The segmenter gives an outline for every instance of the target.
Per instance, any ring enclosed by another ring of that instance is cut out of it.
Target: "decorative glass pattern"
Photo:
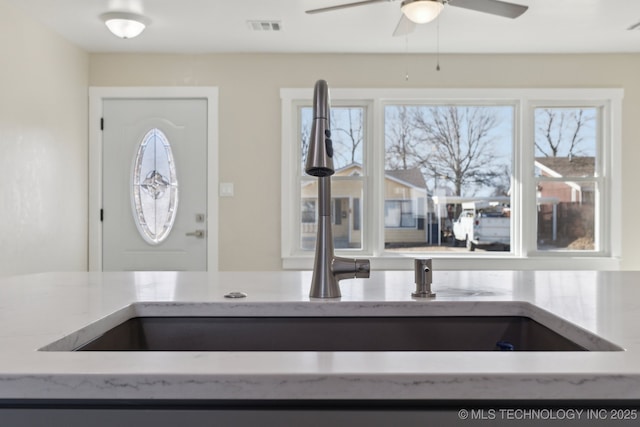
[[[149,244],[156,245],[164,241],[169,235],[175,220],[178,202],[178,185],[174,159],[172,149],[166,136],[161,130],[154,128],[145,135],[138,148],[134,162],[131,190],[134,221],[143,239]]]

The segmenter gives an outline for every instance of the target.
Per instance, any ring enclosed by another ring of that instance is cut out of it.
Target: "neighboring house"
[[[541,176],[557,178],[580,177],[590,177],[594,176],[595,166],[595,157],[577,157],[540,157],[535,159],[535,167]],[[538,190],[538,199],[549,200],[554,199],[558,202],[567,202],[590,203],[594,203],[594,186],[592,183],[564,181],[565,182],[545,182],[539,185]]]
[[[384,208],[385,244],[425,243],[427,239],[427,233],[425,222],[428,211],[433,211],[428,208],[428,198],[424,177],[419,169],[408,169],[404,170],[385,170],[385,201]]]
[[[427,210],[427,194],[425,179],[417,168],[409,170],[385,171],[385,242],[390,243],[426,243],[425,217]],[[360,179],[332,179],[332,220],[335,248],[359,248],[362,244],[362,201],[363,185]],[[317,180],[303,183],[301,198],[301,228],[302,248],[313,249],[314,241],[317,228]],[[362,165],[354,163],[335,171],[333,178],[362,176]]]
[[[582,238],[579,249],[593,249],[595,188],[592,182],[571,181],[570,178],[578,178],[593,177],[595,173],[595,157],[573,157],[541,157],[535,159],[536,173],[543,177],[562,178],[562,181],[555,182],[549,181],[540,182],[537,189],[538,205],[538,237],[540,242],[559,242],[560,246],[569,245]]]

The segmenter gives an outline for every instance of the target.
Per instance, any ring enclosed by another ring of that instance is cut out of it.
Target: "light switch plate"
[[[234,184],[232,183],[220,183],[219,192],[220,197],[233,197],[234,195]]]

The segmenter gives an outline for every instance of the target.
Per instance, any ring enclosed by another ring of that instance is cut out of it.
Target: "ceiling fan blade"
[[[355,2],[321,8],[309,10],[306,11],[307,14],[312,14],[325,12],[342,9],[359,6],[376,3],[382,2],[395,1],[393,0],[365,0],[361,1]]]
[[[409,34],[414,31],[415,27],[416,27],[416,23],[407,18],[405,14],[403,13],[393,33],[393,37],[399,36],[403,36]]]
[[[638,22],[634,24],[627,28],[627,30],[631,30],[640,29],[640,22]]]
[[[449,0],[449,4],[453,6],[491,14],[509,18],[516,18],[518,17],[528,10],[528,6],[523,6],[518,4],[505,2],[497,0]]]

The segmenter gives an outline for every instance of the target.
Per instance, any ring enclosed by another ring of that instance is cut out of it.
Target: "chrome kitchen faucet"
[[[310,294],[310,298],[337,298],[341,296],[339,280],[351,278],[368,278],[370,273],[370,262],[366,260],[335,257],[331,220],[331,176],[335,172],[333,164],[333,149],[330,126],[330,107],[329,90],[327,82],[319,79],[314,86],[313,109],[313,119],[305,169],[307,174],[318,177],[318,224],[314,266]]]

